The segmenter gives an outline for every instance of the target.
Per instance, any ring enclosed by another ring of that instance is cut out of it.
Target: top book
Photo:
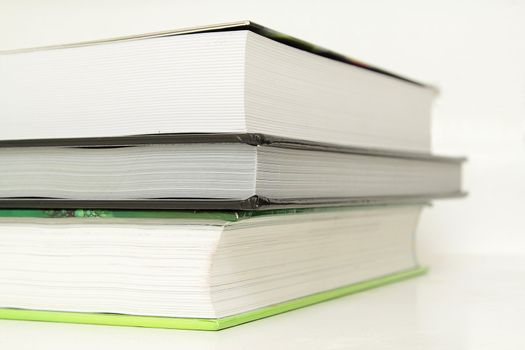
[[[257,133],[303,140],[361,147],[430,153],[430,111],[435,92],[434,88],[359,62],[350,58],[274,31],[248,21],[215,25],[73,44],[1,52],[0,57],[0,140],[67,139],[179,133]]]

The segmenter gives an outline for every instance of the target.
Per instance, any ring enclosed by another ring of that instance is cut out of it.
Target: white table
[[[72,350],[109,348],[114,349],[228,349],[346,349],[437,349],[441,350],[468,349],[525,349],[525,257],[442,256],[431,260],[431,272],[425,276],[353,295],[218,332],[186,331],[15,321],[0,320],[0,349],[65,349]]]

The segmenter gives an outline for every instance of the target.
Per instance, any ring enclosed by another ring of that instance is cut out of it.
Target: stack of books
[[[421,210],[431,199],[461,196],[461,159],[431,155],[430,112],[436,89],[249,22],[238,22],[93,42],[6,52],[0,54],[0,165],[0,318],[190,329],[217,330],[421,274],[426,270],[418,264],[414,248],[414,235]]]

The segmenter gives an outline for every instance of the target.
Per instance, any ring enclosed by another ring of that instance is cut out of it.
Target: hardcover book
[[[267,209],[273,206],[291,206],[295,207],[417,201],[461,195],[461,158],[447,158],[418,153],[359,148],[248,134],[181,135],[119,138],[105,139],[14,141],[0,143],[0,161],[3,167],[0,183],[0,207],[72,208],[76,207],[156,209]]]
[[[12,319],[205,330],[218,330],[424,273],[417,261],[414,250],[414,234],[422,204],[408,205],[277,210],[261,212],[196,211],[56,210],[0,210],[0,318]]]
[[[0,104],[0,140],[60,139],[182,133],[259,133],[281,137],[354,146],[429,153],[430,149],[430,109],[436,90],[426,85],[247,21],[233,23],[176,30],[99,41],[4,52],[0,52],[0,91],[4,92]]]

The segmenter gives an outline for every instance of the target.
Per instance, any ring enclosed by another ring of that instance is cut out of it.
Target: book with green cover
[[[416,261],[414,249],[414,233],[422,204],[358,207],[287,209],[261,212],[207,211],[61,210],[0,210],[0,318],[8,319],[202,330],[219,330],[419,275],[426,271]]]
[[[49,311],[6,308],[0,308],[0,319],[73,323],[119,326],[127,326],[176,329],[216,331],[286,312],[311,305],[378,287],[397,282],[424,274],[428,269],[420,267],[413,269],[393,274],[315,294],[235,315],[216,319],[204,318],[159,317],[151,316],[142,316],[121,314]]]

